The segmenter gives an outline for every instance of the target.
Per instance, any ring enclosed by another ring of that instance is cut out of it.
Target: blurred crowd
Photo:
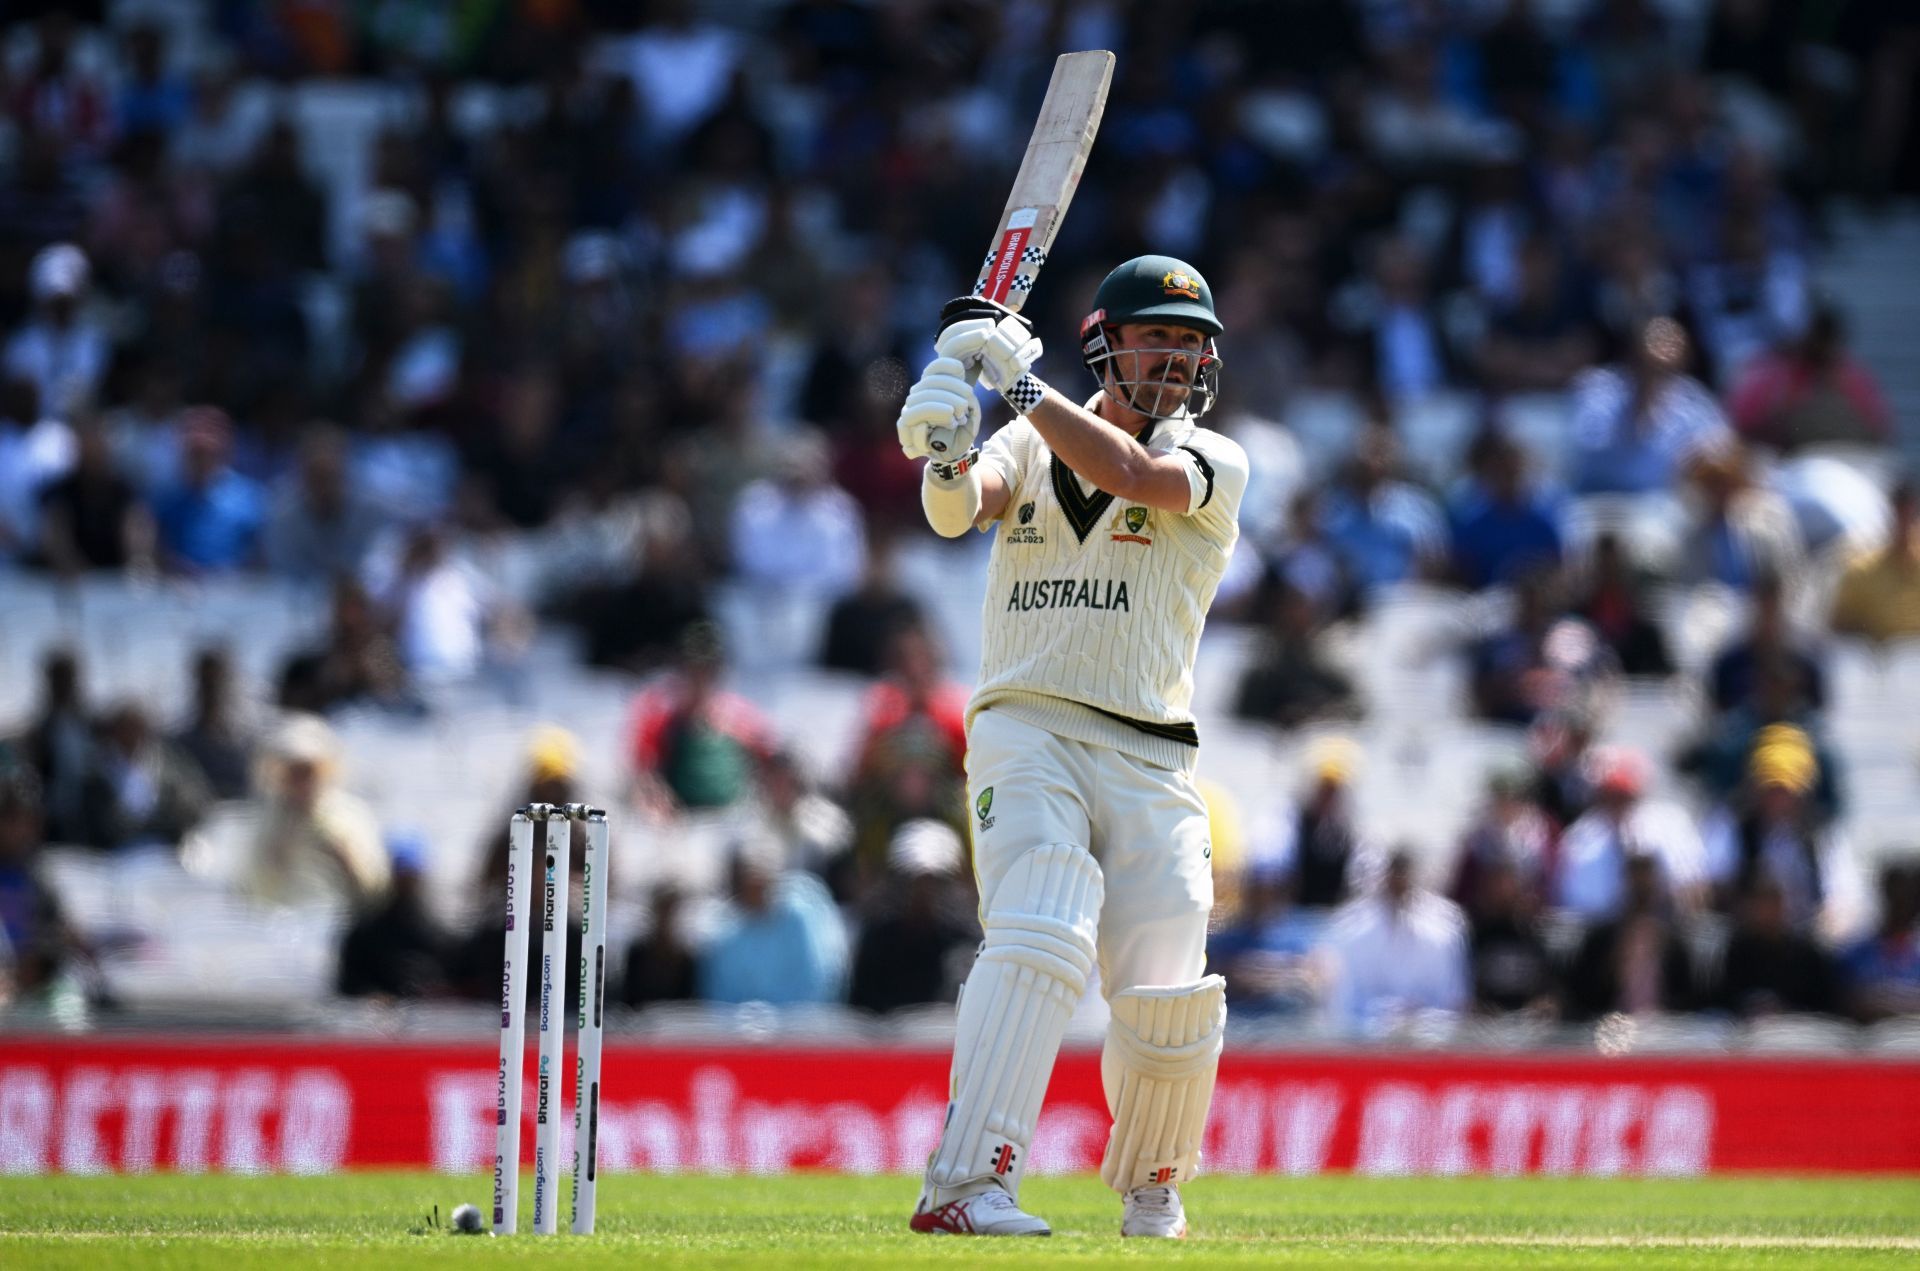
[[[1402,846],[1361,840],[1336,754],[1283,804],[1244,807],[1243,862],[1223,871],[1218,960],[1243,1007],[1325,1011],[1364,1031],[1415,1011],[1808,1010],[1871,1016],[1915,1007],[1914,866],[1867,878],[1837,828],[1848,794],[1826,721],[1824,641],[1920,636],[1920,506],[1891,459],[1899,428],[1872,371],[1849,351],[1846,303],[1813,283],[1831,201],[1920,193],[1920,133],[1905,107],[1920,17],[1895,0],[1804,6],[1780,0],[1325,0],[868,4],[853,0],[316,4],[211,2],[165,20],[135,4],[23,5],[0,50],[0,569],[144,579],[252,575],[305,586],[330,615],[323,637],[276,670],[269,713],[243,720],[222,651],[198,658],[189,719],[91,699],[75,655],[49,651],[38,712],[0,755],[0,902],[16,980],[31,989],[73,944],[32,864],[41,842],[174,851],[221,801],[257,805],[238,887],[265,901],[324,891],[360,915],[341,955],[343,992],[487,995],[486,894],[505,842],[487,845],[469,931],[441,932],[419,897],[422,847],[341,787],[328,716],[350,709],[429,714],[444,689],[513,665],[543,623],[573,628],[589,662],[646,677],[633,708],[626,798],[655,821],[752,808],[712,894],[662,888],[625,982],[628,999],[848,1000],[878,1009],[948,996],[974,939],[965,855],[962,704],[929,619],[896,577],[896,549],[920,528],[917,466],[900,458],[890,423],[943,300],[974,274],[1056,49],[1112,47],[1120,63],[1100,141],[1033,305],[1053,383],[1077,383],[1071,336],[1093,284],[1111,263],[1149,249],[1186,257],[1212,279],[1227,332],[1218,425],[1253,455],[1243,542],[1213,618],[1259,634],[1234,710],[1284,731],[1363,718],[1372,705],[1346,644],[1388,589],[1417,582],[1485,600],[1458,642],[1472,716],[1525,731],[1533,764],[1489,775],[1486,809],[1447,876],[1422,879]],[[728,690],[717,621],[723,588],[768,609],[799,600],[822,615],[793,655],[870,681],[856,763],[818,789],[754,705]],[[1701,670],[1698,734],[1676,755],[1639,755],[1606,745],[1607,696],[1625,679],[1680,675],[1673,600],[1710,594],[1745,619]],[[1648,798],[1651,764],[1684,772],[1705,816]],[[572,778],[566,740],[537,743],[529,788]],[[507,569],[502,544],[540,544],[537,577]]]
[[[1813,738],[1792,724],[1769,724],[1743,761],[1737,786],[1702,822],[1650,791],[1651,761],[1631,748],[1593,744],[1587,721],[1569,713],[1536,728],[1534,762],[1496,769],[1487,780],[1483,804],[1437,876],[1422,878],[1419,851],[1370,841],[1356,819],[1350,788],[1358,749],[1338,739],[1321,743],[1304,791],[1247,840],[1238,901],[1208,946],[1241,1010],[1323,1016],[1356,1037],[1395,1036],[1469,1013],[1527,1015],[1543,1022],[1702,1011],[1742,1020],[1780,1014],[1847,1015],[1866,1023],[1920,1007],[1920,857],[1887,856],[1872,882],[1815,808],[1821,768]]]
[[[1313,742],[1300,788],[1254,798],[1211,787],[1218,900],[1209,952],[1238,1010],[1373,1039],[1431,1032],[1475,1015],[1518,1015],[1544,1023],[1694,1011],[1742,1021],[1777,1014],[1821,1014],[1867,1021],[1920,1012],[1920,855],[1886,855],[1871,878],[1823,806],[1838,785],[1831,756],[1807,727],[1774,719],[1734,744],[1710,736],[1695,746],[1730,782],[1704,821],[1651,791],[1652,758],[1595,739],[1592,717],[1563,709],[1530,727],[1531,759],[1490,773],[1482,806],[1458,842],[1440,853],[1370,839],[1352,797],[1362,749],[1336,733]],[[888,644],[889,671],[866,694],[856,761],[842,784],[811,781],[754,705],[724,689],[718,631],[700,625],[632,708],[623,809],[656,841],[723,826],[725,854],[707,886],[675,872],[647,883],[638,939],[615,961],[614,998],[633,1007],[676,1001],[850,1004],[874,1012],[952,1001],[980,937],[965,835],[961,688],[941,678],[925,628],[907,625]],[[79,845],[115,856],[204,857],[203,824],[220,805],[232,809],[217,874],[234,894],[262,907],[334,905],[343,916],[336,991],[391,1000],[492,1000],[497,994],[507,837],[488,832],[454,922],[425,890],[431,845],[416,830],[380,824],[369,804],[344,787],[339,738],[321,716],[287,711],[262,727],[236,708],[227,658],[210,649],[195,660],[196,706],[170,731],[130,704],[91,711],[71,654],[48,659],[41,714],[0,752],[0,898],[6,990],[32,998],[65,976],[85,983],[96,948],[63,918],[59,894],[37,866],[46,845]],[[505,805],[582,802],[580,741],[547,725],[528,740],[522,784]]]

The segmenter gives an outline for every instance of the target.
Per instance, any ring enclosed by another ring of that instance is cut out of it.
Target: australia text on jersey
[[[1127,581],[1108,579],[1055,579],[1014,583],[1006,611],[1028,612],[1034,610],[1076,608],[1131,612]]]

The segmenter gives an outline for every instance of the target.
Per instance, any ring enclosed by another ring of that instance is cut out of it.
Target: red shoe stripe
[[[937,1207],[932,1210],[915,1214],[910,1221],[911,1230],[924,1234],[974,1234],[974,1229],[966,1208],[966,1200],[971,1198],[964,1198]]]

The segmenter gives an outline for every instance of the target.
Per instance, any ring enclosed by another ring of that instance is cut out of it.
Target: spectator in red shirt
[[[1891,438],[1892,414],[1877,382],[1867,367],[1847,351],[1844,322],[1836,309],[1823,305],[1814,315],[1804,336],[1754,359],[1738,377],[1729,398],[1731,419],[1740,433],[1751,440],[1787,450],[1824,442],[1884,443]]]
[[[772,755],[772,730],[761,712],[743,697],[720,688],[726,664],[718,628],[705,622],[689,627],[682,640],[678,666],[668,678],[644,691],[634,705],[631,730],[631,751],[637,800],[661,812],[728,808],[750,793],[759,769]]]
[[[888,642],[887,677],[868,691],[864,699],[862,740],[856,771],[864,777],[875,764],[885,762],[884,750],[901,745],[903,730],[914,730],[928,737],[929,743],[944,748],[954,774],[965,774],[967,690],[943,677],[939,647],[925,626],[915,623],[901,627]]]

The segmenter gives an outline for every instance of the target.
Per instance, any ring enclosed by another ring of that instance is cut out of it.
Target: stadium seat
[[[1401,403],[1395,413],[1394,427],[1401,440],[1407,465],[1419,476],[1437,488],[1444,489],[1464,472],[1466,452],[1480,425],[1481,414],[1477,399],[1469,394],[1442,392]]]
[[[1530,393],[1509,397],[1497,407],[1496,419],[1501,432],[1523,449],[1533,461],[1536,477],[1553,487],[1562,488],[1569,482],[1572,472],[1571,419],[1570,404],[1562,393]]]
[[[736,1028],[732,1008],[701,1002],[665,1002],[651,1005],[640,1011],[634,1018],[631,1030],[635,1036],[661,1042],[729,1041],[734,1039]]]
[[[1858,1030],[1847,1022],[1823,1016],[1801,1015],[1787,1015],[1753,1020],[1747,1026],[1743,1040],[1745,1050],[1754,1053],[1840,1053],[1853,1050],[1860,1041]]]
[[[1230,1007],[1227,1020],[1228,1044],[1237,1049],[1277,1049],[1300,1048],[1326,1044],[1335,1039],[1332,1030],[1319,1014],[1311,1014],[1267,1012],[1252,1008]]]
[[[1352,454],[1365,419],[1359,404],[1349,393],[1327,391],[1304,391],[1294,395],[1287,404],[1285,423],[1299,442],[1308,473],[1314,478],[1323,480],[1333,474]]]
[[[1901,1016],[1877,1022],[1864,1030],[1864,1048],[1868,1053],[1885,1056],[1920,1056],[1920,1016]]]
[[[1602,1021],[1595,1027],[1595,1045],[1604,1053],[1692,1053],[1703,1054],[1724,1053],[1729,1048],[1735,1032],[1734,1026],[1721,1019],[1702,1016],[1670,1015],[1648,1015],[1635,1017],[1615,1016]]]
[[[1461,1048],[1504,1052],[1538,1050],[1552,1045],[1558,1029],[1554,1021],[1540,1016],[1513,1014],[1514,1015],[1468,1019],[1461,1026],[1456,1041]]]
[[[951,1003],[930,1003],[896,1010],[884,1016],[884,1021],[894,1040],[903,1045],[933,1049],[950,1049],[955,1035],[956,1009]]]
[[[1682,925],[1682,934],[1697,982],[1708,984],[1718,983],[1722,971],[1726,949],[1732,933],[1733,922],[1725,915],[1712,912],[1693,914]]]

